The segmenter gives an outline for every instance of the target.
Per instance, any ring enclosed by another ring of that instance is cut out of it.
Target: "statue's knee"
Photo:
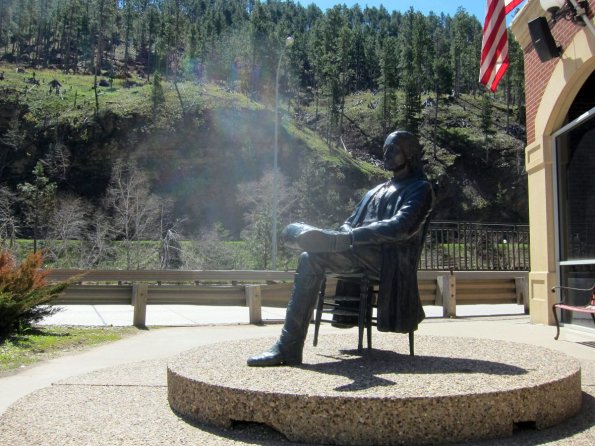
[[[310,256],[308,252],[303,252],[299,255],[298,260],[298,270],[307,270],[311,269],[311,261]]]
[[[313,253],[306,252],[302,252],[298,258],[298,265],[297,272],[304,274],[319,274],[323,273],[324,269],[319,263],[317,254]]]

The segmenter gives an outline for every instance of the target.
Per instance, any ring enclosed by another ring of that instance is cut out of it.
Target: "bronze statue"
[[[267,352],[248,358],[248,366],[301,365],[303,347],[312,314],[325,273],[366,273],[380,280],[377,317],[377,330],[405,333],[415,330],[425,316],[421,303],[417,283],[417,266],[426,225],[432,208],[434,196],[432,187],[422,171],[421,148],[417,139],[413,134],[405,131],[395,131],[388,136],[384,144],[384,168],[393,172],[392,179],[370,190],[360,202],[353,213],[337,231],[320,229],[300,223],[289,224],[282,232],[282,237],[288,246],[303,250],[298,262],[293,288],[280,338]]]

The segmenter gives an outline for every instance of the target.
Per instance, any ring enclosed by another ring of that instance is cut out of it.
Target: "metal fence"
[[[421,255],[419,269],[424,270],[483,271],[526,271],[530,269],[529,248],[529,226],[512,224],[492,224],[465,222],[451,222],[431,221]]]
[[[133,305],[133,325],[144,326],[146,322],[147,305],[197,305],[220,306],[245,306],[249,308],[249,323],[262,324],[262,307],[272,307],[283,308],[287,307],[295,271],[204,270],[91,270],[53,269],[48,272],[47,279],[53,282],[71,279],[76,281],[52,302],[56,305]],[[523,304],[528,308],[527,271],[464,271],[451,273],[443,271],[419,271],[417,275],[422,305],[443,306],[445,316],[455,317],[457,305],[486,304]],[[327,277],[326,290],[335,290],[337,277]]]

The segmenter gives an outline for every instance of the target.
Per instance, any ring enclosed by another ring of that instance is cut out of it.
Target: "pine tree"
[[[482,97],[481,106],[481,116],[480,127],[484,135],[485,157],[486,164],[489,160],[489,150],[491,139],[495,133],[495,131],[493,128],[493,109],[492,102],[488,93],[484,93]]]
[[[163,87],[161,83],[161,76],[159,72],[155,72],[153,76],[152,87],[152,92],[151,96],[152,102],[152,106],[153,120],[155,120],[160,108],[165,101],[165,97]]]
[[[51,214],[54,209],[57,185],[49,180],[45,173],[43,163],[38,161],[33,171],[34,178],[32,183],[26,182],[18,185],[18,189],[25,207],[26,219],[32,231],[34,246],[34,253],[38,250],[37,241],[44,237]]]
[[[379,109],[383,132],[386,133],[397,126],[398,101],[397,100],[397,89],[399,82],[399,62],[396,37],[388,37],[381,42],[382,47],[378,50],[381,55],[380,60],[380,69],[381,75],[378,80],[379,87],[380,87],[382,100]]]

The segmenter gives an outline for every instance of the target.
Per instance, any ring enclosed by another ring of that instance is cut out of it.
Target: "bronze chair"
[[[362,352],[363,346],[364,328],[367,335],[367,348],[372,349],[372,326],[377,326],[376,319],[373,313],[377,303],[378,278],[373,278],[363,274],[342,276],[337,277],[344,282],[359,286],[360,292],[359,296],[336,294],[330,296],[326,294],[326,278],[322,283],[316,308],[315,327],[313,345],[317,347],[320,324],[323,322],[346,328],[354,326],[357,322],[358,330],[358,351]],[[414,357],[414,331],[409,333],[409,347],[410,355]],[[323,314],[332,315],[332,319],[323,319]]]
[[[359,297],[347,294],[330,296],[326,296],[326,277],[321,286],[316,309],[315,328],[313,345],[317,347],[320,322],[329,322],[336,326],[353,327],[357,320],[358,332],[358,351],[362,352],[364,328],[366,329],[368,350],[372,348],[372,326],[377,326],[376,318],[373,314],[377,301],[377,292],[379,284],[379,278],[370,276],[366,274],[342,274],[335,276],[345,283],[351,283],[359,286]],[[428,232],[431,219],[429,216],[423,225],[421,243],[415,262],[418,263]],[[410,356],[414,356],[414,331],[409,331],[409,348]],[[332,314],[332,319],[322,319],[322,314]],[[343,317],[352,321],[342,325]]]

